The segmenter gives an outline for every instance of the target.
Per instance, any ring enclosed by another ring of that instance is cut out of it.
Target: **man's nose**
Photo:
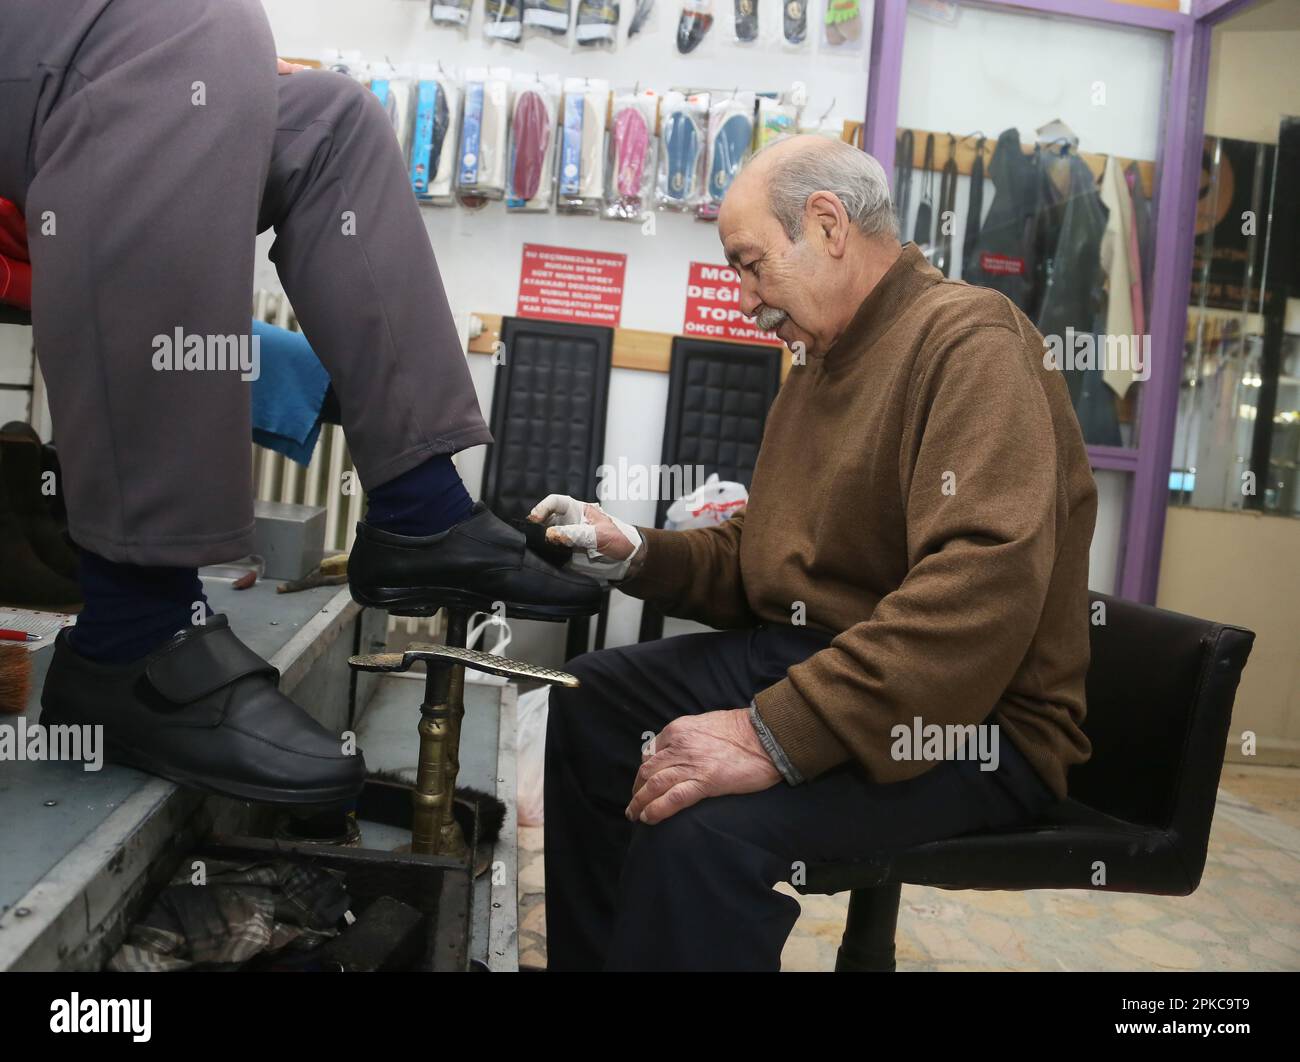
[[[751,280],[742,277],[740,285],[740,295],[739,306],[746,317],[753,317],[763,304],[756,292],[756,284]]]

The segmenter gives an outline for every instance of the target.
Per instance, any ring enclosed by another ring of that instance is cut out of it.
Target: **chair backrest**
[[[780,387],[781,347],[713,341],[680,336],[673,338],[669,375],[669,388],[661,459],[663,466],[700,467],[705,477],[716,472],[721,480],[750,484],[761,443],[767,413]],[[659,498],[654,526],[662,527],[672,498]]]
[[[1101,594],[1092,594],[1091,661],[1086,684],[1087,716],[1083,727],[1093,746],[1092,759],[1069,772],[1069,797],[1125,821],[1180,833],[1180,844],[1199,848],[1203,860],[1223,761],[1236,689],[1254,639],[1254,633]]]
[[[490,425],[495,440],[486,455],[482,498],[502,519],[523,519],[532,507],[549,493],[566,493],[578,498],[594,498],[597,471],[603,455],[613,332],[611,328],[505,317],[501,328],[504,358],[497,369]]]
[[[661,459],[663,466],[702,471],[701,482],[715,471],[721,480],[750,485],[761,442],[767,414],[780,386],[781,348],[775,346],[712,341],[680,336],[673,339],[669,375],[669,390]],[[653,641],[663,636],[664,616],[648,601],[643,606],[638,641]],[[660,498],[656,508],[655,527],[662,527],[673,498]]]

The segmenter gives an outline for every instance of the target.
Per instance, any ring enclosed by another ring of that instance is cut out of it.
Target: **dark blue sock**
[[[373,527],[396,534],[411,536],[426,536],[444,531],[470,516],[473,503],[449,455],[436,455],[369,492],[366,522]]]
[[[141,658],[168,640],[175,632],[193,625],[196,603],[201,603],[204,616],[211,615],[196,568],[146,567],[114,562],[83,549],[80,556],[79,577],[85,604],[70,635],[72,647],[83,656],[106,663],[124,663]]]

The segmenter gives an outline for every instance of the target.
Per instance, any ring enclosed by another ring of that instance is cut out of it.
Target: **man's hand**
[[[745,708],[678,717],[655,738],[653,755],[645,759],[635,779],[633,797],[625,813],[630,820],[654,825],[707,797],[759,792],[781,781],[781,775],[760,742]]]
[[[607,513],[597,504],[578,500],[566,495],[550,494],[533,508],[528,518],[532,522],[546,526],[546,540],[553,545],[564,546],[574,551],[573,568],[604,583],[625,578],[643,541],[636,528]]]
[[[308,69],[310,68],[302,64],[292,63],[277,57],[277,73],[281,75],[290,74],[299,71]]]

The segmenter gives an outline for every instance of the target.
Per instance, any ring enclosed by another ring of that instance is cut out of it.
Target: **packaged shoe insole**
[[[570,213],[595,213],[599,211],[604,197],[605,175],[605,136],[610,94],[608,81],[603,79],[567,78],[564,84],[559,152],[557,209]]]
[[[734,28],[736,39],[741,42],[752,42],[758,38],[758,17],[757,0],[734,0]]]
[[[449,120],[447,94],[437,80],[423,77],[416,84],[415,116],[410,161],[410,175],[413,189],[418,200],[430,200],[430,186],[436,178],[441,160],[441,151]]]
[[[564,35],[568,31],[570,19],[570,0],[523,0],[523,21],[525,26],[538,28],[554,35]]]
[[[558,78],[529,76],[516,78],[510,136],[510,170],[506,201],[507,209],[514,211],[548,211],[553,203],[553,166],[556,123],[560,92]]]
[[[652,90],[635,94],[618,95],[614,101],[610,140],[610,164],[607,168],[608,187],[604,215],[609,218],[623,220],[639,220],[652,201],[654,185],[654,131],[658,102],[657,96]]]
[[[712,0],[684,0],[683,7],[680,15],[677,34],[677,48],[680,53],[687,54],[695,50],[707,34],[713,23]]]
[[[468,25],[473,4],[473,0],[432,0],[430,7],[430,17],[435,24],[460,26]]]
[[[708,113],[708,94],[699,94],[688,97],[679,92],[672,91],[665,94],[661,112],[661,146],[656,195],[658,205],[669,209],[692,210],[701,199],[702,192],[700,175],[705,143],[704,135]]]
[[[786,42],[792,44],[800,44],[805,41],[807,32],[807,0],[785,0],[783,11],[783,32]]]
[[[459,170],[456,185],[457,195],[465,205],[479,205],[483,199],[501,198],[505,191],[507,159],[510,91],[509,70],[480,68],[467,69],[460,146]]]
[[[587,47],[611,45],[616,41],[620,9],[619,0],[579,0],[573,38],[580,45]]]
[[[502,40],[514,43],[520,41],[522,36],[522,15],[521,0],[485,0],[484,35],[492,39]]]
[[[716,214],[716,210],[750,150],[754,134],[753,118],[755,103],[754,93],[746,91],[716,99],[710,109],[706,170],[708,174],[708,197],[705,206],[710,215]]]

